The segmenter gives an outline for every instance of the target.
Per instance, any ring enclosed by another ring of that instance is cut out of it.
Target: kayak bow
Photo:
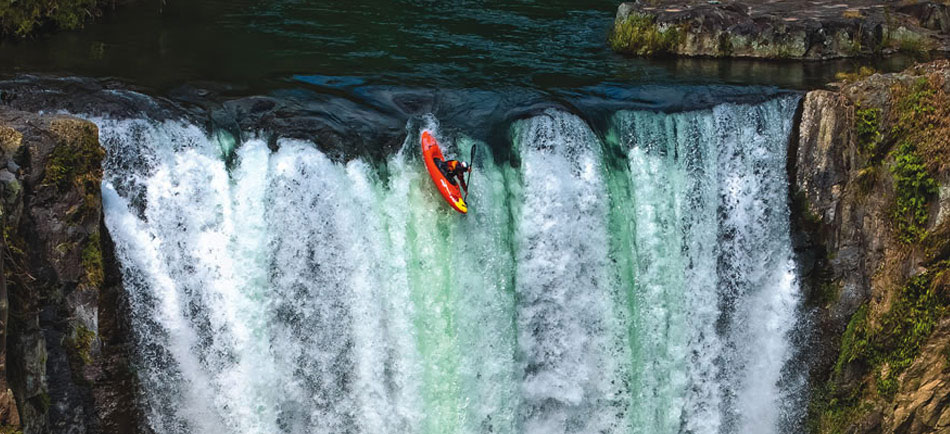
[[[436,140],[428,130],[424,130],[421,136],[421,147],[424,161],[428,172],[433,182],[445,200],[457,211],[464,214],[467,213],[467,206],[463,198],[461,190],[459,186],[449,181],[442,173],[436,165],[434,159],[437,158],[444,161],[444,157]]]

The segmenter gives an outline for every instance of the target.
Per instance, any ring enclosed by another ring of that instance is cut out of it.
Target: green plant
[[[609,43],[615,51],[632,53],[638,55],[651,55],[669,53],[673,52],[685,36],[685,32],[674,26],[662,27],[655,22],[655,16],[635,13],[629,15],[621,22],[616,24],[609,38]]]
[[[23,37],[31,34],[41,27],[48,25],[67,30],[80,29],[88,19],[100,15],[105,5],[112,4],[113,0],[0,0],[0,36],[9,35]]]
[[[855,115],[855,128],[857,135],[859,145],[861,150],[870,154],[874,153],[883,136],[880,130],[882,109],[873,108],[857,109]]]
[[[931,100],[936,95],[937,91],[929,85],[929,80],[925,77],[919,77],[913,84],[907,93],[898,99],[896,107],[898,115],[896,126],[896,133],[899,135],[914,134],[919,128],[929,126],[923,122],[927,114],[933,113],[936,109]]]
[[[57,186],[61,190],[65,190],[72,185],[89,188],[88,181],[92,180],[96,189],[101,178],[101,162],[105,155],[103,148],[99,145],[97,128],[92,124],[71,119],[54,120],[50,127],[59,137],[59,142],[53,149],[46,163],[45,170],[44,184]]]
[[[891,170],[894,177],[896,200],[893,216],[896,221],[900,239],[906,243],[917,241],[923,236],[929,216],[929,202],[937,192],[939,186],[926,169],[923,159],[917,154],[915,146],[909,142],[902,142],[896,151],[894,157],[895,163]]]
[[[889,401],[892,400],[898,389],[898,384],[896,376],[891,374],[889,370],[885,371],[882,367],[878,372],[876,380],[876,388],[880,396]]]
[[[934,284],[934,276],[947,271],[948,261],[942,261],[935,269],[911,278],[901,290],[896,301],[892,305],[890,310],[882,317],[880,327],[875,337],[875,347],[879,363],[887,363],[889,368],[889,376],[896,376],[910,366],[924,342],[930,335],[940,318],[947,313],[950,302],[950,293],[943,287]]]
[[[929,270],[908,280],[897,294],[889,309],[879,316],[875,324],[869,322],[870,308],[867,304],[861,306],[852,316],[842,338],[839,355],[833,370],[833,375],[826,384],[822,385],[809,407],[809,425],[812,432],[842,432],[854,419],[862,414],[861,403],[869,404],[867,400],[860,398],[868,393],[871,381],[859,383],[846,390],[838,388],[836,380],[842,377],[847,369],[858,370],[849,374],[875,373],[873,384],[878,395],[883,399],[892,400],[898,389],[900,375],[913,363],[925,341],[929,338],[939,320],[950,312],[950,292],[945,285],[944,273],[950,272],[950,261],[945,260],[937,263]]]
[[[823,306],[826,306],[838,300],[841,289],[841,284],[837,282],[823,282],[819,284],[816,298],[816,302]]]
[[[75,328],[73,336],[69,340],[70,346],[74,353],[83,363],[88,364],[92,362],[91,352],[93,343],[96,336],[95,332],[80,324]]]
[[[878,71],[873,68],[866,66],[861,66],[857,71],[849,72],[838,72],[835,76],[836,80],[848,83],[853,83],[865,79],[878,72]],[[859,45],[856,52],[860,52],[860,47]]]
[[[95,289],[101,287],[104,281],[104,272],[103,259],[100,244],[100,237],[97,231],[90,236],[85,245],[82,252],[81,259],[83,268],[86,274],[86,282]]]
[[[840,375],[845,366],[862,357],[866,354],[870,345],[868,340],[867,329],[867,321],[868,307],[865,303],[853,314],[850,320],[845,332],[842,337],[839,356],[834,369],[835,375]]]

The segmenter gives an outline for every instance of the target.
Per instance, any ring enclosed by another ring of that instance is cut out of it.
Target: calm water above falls
[[[451,89],[467,88],[496,89],[511,87],[575,91],[604,84],[755,84],[797,88],[824,85],[841,69],[853,70],[858,62],[797,63],[700,60],[646,60],[622,57],[611,52],[605,43],[618,2],[607,0],[500,1],[472,0],[437,2],[424,0],[370,1],[229,0],[169,1],[145,0],[123,7],[81,32],[60,33],[22,42],[0,41],[0,74],[39,73],[118,78],[163,92],[191,81],[203,86],[213,82],[239,94],[260,93],[279,88],[294,87],[339,93],[364,85],[378,85]],[[879,69],[900,68],[901,61],[886,61]]]
[[[603,44],[616,6],[615,2],[320,2],[238,0],[167,4],[162,14],[149,1],[130,6],[79,33],[63,33],[25,42],[0,44],[0,74],[38,73],[117,78],[154,96],[105,91],[122,104],[163,96],[189,107],[178,119],[154,118],[144,111],[89,110],[108,152],[103,188],[106,222],[116,245],[136,329],[136,360],[147,424],[157,433],[799,433],[805,387],[792,338],[801,324],[798,281],[790,239],[785,158],[799,95],[746,84],[797,88],[824,81],[848,63],[805,65],[738,61],[629,59],[611,53]],[[456,215],[441,202],[419,161],[418,140],[422,128],[433,129],[452,156],[476,152],[469,216]],[[232,98],[266,94],[280,107],[256,119]],[[219,121],[245,114],[238,129]],[[356,149],[344,158],[333,151],[341,146]]]

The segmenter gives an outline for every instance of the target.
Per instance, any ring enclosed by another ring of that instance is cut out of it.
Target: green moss
[[[806,421],[806,431],[812,433],[844,433],[847,427],[863,413],[869,410],[868,403],[862,403],[857,394],[860,390],[846,391],[838,390],[833,383],[827,383],[813,390],[813,397],[808,406],[808,412],[809,416]]]
[[[22,37],[32,34],[40,28],[47,25],[62,29],[69,30],[81,28],[88,19],[99,15],[105,5],[114,3],[108,0],[0,0],[0,36],[11,35]]]
[[[783,44],[778,46],[774,52],[774,57],[778,59],[790,59],[796,57],[792,48],[786,44]]]
[[[663,28],[655,22],[655,17],[651,15],[637,14],[631,14],[615,26],[609,38],[609,42],[614,51],[632,53],[638,55],[651,55],[673,53],[685,37],[685,32],[674,26]]]
[[[819,285],[818,289],[816,302],[822,306],[826,306],[838,300],[841,290],[841,284],[836,282],[823,282]]]
[[[93,343],[97,335],[91,330],[80,324],[74,329],[73,336],[70,337],[69,342],[70,348],[77,357],[85,364],[90,364],[92,361],[91,352]]]
[[[943,261],[935,269],[910,279],[902,289],[897,299],[881,320],[880,328],[874,336],[875,348],[878,353],[877,362],[888,364],[890,376],[897,376],[910,365],[924,342],[930,335],[939,319],[948,312],[950,305],[950,294],[946,289],[934,284],[934,278],[937,274],[945,272],[950,263]]]
[[[894,177],[894,185],[896,196],[895,208],[893,213],[900,239],[907,243],[919,241],[924,234],[929,215],[929,206],[930,202],[938,190],[938,184],[928,172],[922,158],[917,154],[915,146],[909,142],[902,142],[894,154],[895,165],[890,169]]]
[[[857,136],[859,146],[862,151],[872,155],[876,152],[877,148],[884,135],[880,132],[881,124],[882,110],[875,108],[864,108],[855,111],[855,129]]]
[[[24,244],[22,239],[17,236],[16,229],[12,224],[5,224],[3,228],[3,234],[6,247],[14,256],[19,257],[26,256],[23,248]]]
[[[94,288],[100,288],[104,281],[104,274],[103,259],[101,250],[100,237],[99,232],[94,232],[88,239],[83,249],[81,258],[83,268],[86,274],[87,283]]]
[[[860,170],[859,171],[855,180],[859,189],[861,196],[857,197],[860,199],[865,197],[873,191],[878,182],[878,179],[881,172],[881,166],[878,164],[873,164],[873,160],[869,160],[868,165]]]
[[[861,406],[871,405],[871,401],[861,398],[875,392],[883,400],[892,400],[898,389],[900,375],[910,366],[933,331],[938,321],[950,312],[950,292],[938,282],[943,281],[941,274],[948,272],[950,261],[941,261],[928,271],[908,280],[898,293],[889,310],[880,316],[876,325],[869,322],[869,307],[865,304],[853,315],[842,338],[841,347],[832,378],[820,388],[809,407],[809,427],[812,432],[842,432],[867,410]],[[836,381],[845,376],[847,369],[858,369],[849,375],[862,376],[866,373],[875,373],[873,381],[862,382],[847,390],[839,389]]]
[[[55,146],[48,158],[45,170],[44,184],[57,186],[61,190],[65,190],[72,186],[77,186],[86,190],[93,186],[98,187],[98,182],[101,178],[101,162],[104,157],[104,151],[98,143],[98,137],[94,126],[84,122],[68,120],[53,124],[53,128],[61,137],[60,143]]]
[[[835,76],[836,80],[841,81],[847,83],[851,83],[866,79],[877,72],[875,69],[867,66],[861,66],[857,71],[851,72],[838,72]]]
[[[0,426],[0,434],[23,434],[21,427],[17,426],[10,425],[6,426]]]
[[[898,385],[897,376],[889,373],[889,371],[885,373],[884,369],[879,369],[876,379],[876,387],[879,395],[889,401],[892,400],[898,389]]]
[[[845,366],[865,355],[870,345],[868,341],[867,326],[867,321],[868,307],[866,303],[860,307],[851,318],[845,332],[842,337],[839,355],[834,370],[836,376],[841,374]]]
[[[912,135],[920,131],[921,128],[926,128],[932,126],[929,122],[924,122],[927,114],[933,113],[936,109],[932,100],[938,91],[930,86],[929,81],[926,77],[919,77],[907,91],[904,95],[899,98],[896,107],[897,114],[898,114],[895,127],[895,132],[897,136],[908,135]]]

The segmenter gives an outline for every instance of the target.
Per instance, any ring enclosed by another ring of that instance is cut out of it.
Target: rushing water
[[[647,111],[618,111],[609,116],[603,140],[582,118],[554,108],[508,123],[510,158],[496,159],[485,144],[461,134],[447,135],[432,116],[410,120],[402,149],[381,161],[331,159],[314,143],[284,139],[271,146],[258,138],[236,141],[225,132],[207,132],[187,122],[97,118],[108,154],[103,187],[107,226],[115,240],[137,334],[137,367],[148,425],[159,433],[309,433],[313,432],[418,433],[764,433],[794,430],[800,381],[789,368],[799,295],[790,242],[785,167],[786,145],[798,97],[779,96],[758,104],[721,104],[708,109],[669,114]],[[434,129],[451,154],[466,155],[476,146],[469,215],[457,215],[442,202],[419,161],[418,138],[422,128]]]

